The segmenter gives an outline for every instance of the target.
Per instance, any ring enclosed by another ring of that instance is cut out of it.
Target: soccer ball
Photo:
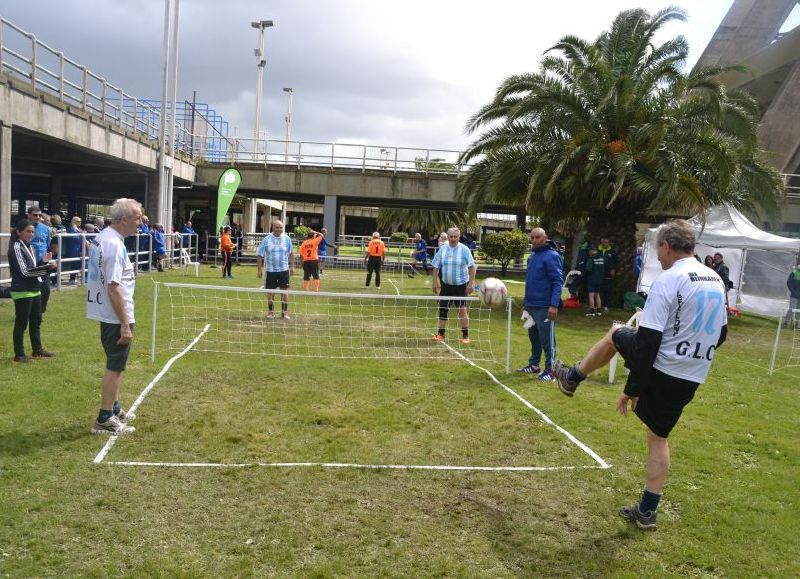
[[[505,303],[506,297],[508,292],[504,283],[500,280],[493,277],[485,278],[478,288],[478,292],[480,299],[483,304],[492,308],[497,308],[502,307]]]

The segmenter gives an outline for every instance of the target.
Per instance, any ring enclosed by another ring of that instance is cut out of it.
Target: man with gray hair
[[[92,428],[94,434],[122,435],[136,430],[128,423],[136,417],[133,412],[123,410],[118,399],[133,337],[134,325],[134,305],[133,300],[135,285],[134,268],[124,244],[125,238],[136,234],[142,218],[142,205],[133,199],[120,198],[110,208],[111,223],[90,241],[87,288],[87,318],[100,322],[101,341],[106,355],[106,369],[101,385],[101,403],[99,415]]]
[[[434,257],[432,264],[432,292],[448,299],[440,299],[437,334],[432,337],[437,341],[444,341],[449,308],[451,304],[458,308],[462,333],[461,344],[470,344],[469,329],[469,319],[466,301],[458,298],[463,298],[472,293],[475,281],[476,267],[473,256],[467,246],[459,242],[460,236],[460,229],[452,226],[447,232],[447,243],[441,246]],[[439,274],[441,271],[441,287]]]
[[[608,363],[616,353],[620,354],[630,372],[624,391],[617,400],[616,407],[620,415],[627,416],[628,405],[647,427],[648,456],[644,491],[638,504],[622,507],[619,514],[642,529],[656,529],[656,512],[669,468],[669,448],[667,437],[679,419],[683,409],[692,399],[699,384],[705,381],[716,350],[725,340],[727,333],[727,318],[722,281],[716,272],[694,259],[695,236],[691,225],[682,219],[662,225],[656,237],[657,255],[663,271],[652,284],[637,331],[616,323],[578,364],[568,368],[558,360],[553,368],[560,390],[567,396],[573,396],[580,383],[591,373]]]

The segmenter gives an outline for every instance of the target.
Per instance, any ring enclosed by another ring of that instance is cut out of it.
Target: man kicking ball
[[[630,373],[623,392],[616,401],[616,409],[627,417],[628,405],[647,427],[648,455],[646,466],[645,488],[639,503],[621,508],[619,514],[642,529],[656,529],[656,512],[662,493],[670,463],[667,437],[679,419],[683,409],[692,399],[699,384],[705,381],[716,349],[724,342],[727,334],[724,287],[719,275],[694,259],[695,236],[689,222],[677,220],[661,226],[656,237],[657,255],[663,271],[652,284],[637,331],[622,325],[614,325],[604,338],[593,346],[583,360],[569,368],[558,360],[552,369],[560,389],[567,396],[573,396],[580,383],[590,374],[608,363],[618,351]]]

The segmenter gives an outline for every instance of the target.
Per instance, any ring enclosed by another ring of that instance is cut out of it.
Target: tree
[[[415,233],[419,232],[427,236],[437,235],[451,227],[459,227],[462,232],[476,231],[478,227],[477,219],[459,211],[443,211],[423,209],[381,208],[378,214],[377,223],[379,230],[404,231]]]
[[[593,42],[566,35],[544,55],[538,72],[516,75],[505,80],[497,90],[494,100],[480,109],[467,123],[469,133],[483,131],[461,157],[460,162],[476,161],[459,184],[459,197],[473,213],[489,202],[523,203],[527,211],[556,223],[560,220],[588,220],[587,228],[594,241],[607,235],[617,248],[624,285],[631,286],[636,222],[653,220],[655,216],[691,215],[724,201],[746,211],[759,206],[774,215],[784,195],[783,182],[757,145],[758,106],[750,95],[727,90],[717,79],[719,74],[736,67],[683,70],[689,47],[682,35],[655,46],[652,38],[669,21],[686,19],[684,11],[673,7],[652,14],[640,9],[620,12],[610,28]]]
[[[481,243],[481,249],[486,256],[499,262],[501,266],[502,275],[506,275],[508,264],[513,260],[523,254],[527,248],[529,243],[528,235],[519,230],[509,230],[491,234],[485,236]]]

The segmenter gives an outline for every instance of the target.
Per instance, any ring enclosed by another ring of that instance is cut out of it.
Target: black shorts
[[[290,280],[290,270],[279,272],[266,272],[265,285],[265,289],[288,289]]]
[[[319,261],[315,260],[313,261],[307,261],[303,262],[304,281],[308,280],[312,277],[315,279],[319,279]]]
[[[112,324],[101,321],[100,328],[101,342],[107,357],[106,366],[107,370],[118,372],[125,371],[131,346],[131,342],[124,345],[117,344],[121,334],[121,324]],[[132,335],[134,331],[134,324],[129,324]]]
[[[641,393],[634,412],[647,427],[656,435],[667,438],[681,416],[683,408],[693,399],[698,383],[668,375],[652,367],[647,378],[642,384],[637,384]],[[625,367],[631,367],[628,361],[632,359],[634,353],[633,349],[635,337],[635,331],[630,328],[622,328],[614,333],[612,338],[617,350],[625,361]],[[628,379],[635,379],[632,372]]]
[[[439,297],[466,297],[467,283],[456,285],[452,285],[442,282]],[[465,300],[451,299],[439,299],[439,319],[444,319],[445,321],[448,317],[448,309],[451,304],[458,308],[464,307],[466,303]]]

